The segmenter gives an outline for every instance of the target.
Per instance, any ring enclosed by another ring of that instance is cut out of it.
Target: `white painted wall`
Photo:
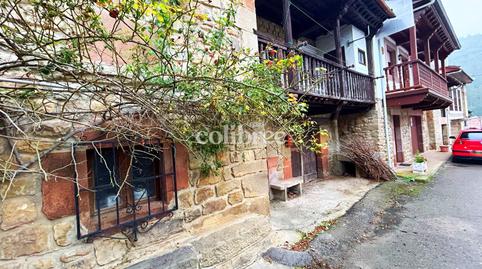
[[[352,25],[345,25],[341,27],[341,44],[345,49],[346,65],[349,66],[354,65],[353,70],[366,74],[368,74],[368,56],[366,42],[365,37],[365,33],[361,30],[357,28]],[[316,47],[325,53],[327,53],[335,49],[335,45],[334,40],[333,33],[326,34],[328,35],[321,36],[316,39]],[[358,52],[359,48],[365,52],[367,63],[365,65],[360,64],[358,58]],[[357,40],[354,42],[352,41]]]

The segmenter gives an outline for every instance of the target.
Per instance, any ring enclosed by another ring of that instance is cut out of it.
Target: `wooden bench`
[[[303,177],[297,177],[299,178],[295,178],[287,180],[281,180],[277,179],[270,182],[270,186],[271,192],[273,198],[279,198],[279,199],[284,201],[288,201],[288,191],[291,190],[295,192],[299,195],[302,195],[302,191]]]

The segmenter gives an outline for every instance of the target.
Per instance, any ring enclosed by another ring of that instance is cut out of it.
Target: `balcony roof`
[[[440,49],[439,55],[441,59],[444,59],[454,51],[462,48],[446,12],[440,0],[436,0],[431,4],[431,0],[413,0],[413,5],[415,12],[414,16],[417,29],[419,59],[425,59],[424,50],[423,51],[425,38],[430,37],[431,59],[434,59],[435,49],[441,48]],[[407,28],[406,30],[396,33],[391,36],[398,44],[403,46],[410,51],[409,38],[409,31]]]
[[[386,19],[394,17],[393,11],[385,4],[385,0],[320,0],[316,1],[312,0],[291,0],[291,15],[293,32],[294,38],[304,37],[313,38],[326,34],[334,28],[335,20],[342,10],[345,4],[350,4],[346,14],[342,19],[342,24],[351,24],[368,33],[368,27],[373,34],[380,27]],[[256,9],[257,15],[282,26],[282,2],[279,0],[256,0]]]
[[[449,66],[444,70],[446,71],[448,83],[449,87],[462,85],[469,84],[473,82],[473,79],[459,66]]]
[[[431,40],[432,46],[436,46],[441,45],[446,53],[447,55],[456,50],[460,49],[461,46],[454,29],[446,12],[441,0],[436,0],[432,5],[428,5],[431,2],[431,0],[414,0],[414,9],[426,6],[415,12],[415,17],[418,28],[422,35],[434,35]]]

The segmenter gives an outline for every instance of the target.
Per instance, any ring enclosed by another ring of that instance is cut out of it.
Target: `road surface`
[[[429,183],[419,194],[402,204],[400,208],[392,212],[388,212],[384,219],[392,219],[393,225],[389,220],[386,229],[380,229],[370,238],[352,246],[343,259],[343,268],[439,268],[482,268],[482,163],[452,163],[448,162],[436,176],[433,182]]]

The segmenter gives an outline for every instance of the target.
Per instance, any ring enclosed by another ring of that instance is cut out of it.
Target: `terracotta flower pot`
[[[285,138],[285,146],[288,147],[292,147],[293,145],[293,140],[291,136],[289,135],[288,134]]]
[[[440,152],[448,152],[449,150],[449,146],[447,145],[443,145],[441,146],[440,147]]]

